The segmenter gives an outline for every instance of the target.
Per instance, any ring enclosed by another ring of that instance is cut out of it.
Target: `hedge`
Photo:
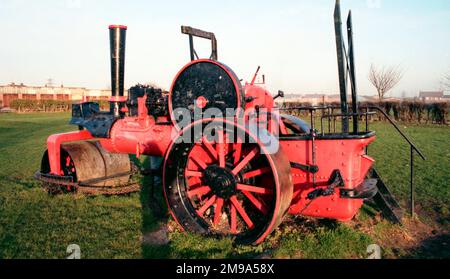
[[[17,99],[10,102],[10,108],[17,110],[19,113],[30,112],[61,112],[70,111],[72,106],[74,102],[69,100],[33,100]],[[100,100],[102,101],[94,101],[99,103],[102,110],[109,110],[109,101]]]
[[[446,125],[448,122],[448,116],[450,105],[450,103],[434,103],[414,102],[407,101],[403,102],[391,102],[371,103],[367,105],[377,105],[383,109],[387,114],[391,116],[397,121],[407,122],[414,123],[427,123]]]

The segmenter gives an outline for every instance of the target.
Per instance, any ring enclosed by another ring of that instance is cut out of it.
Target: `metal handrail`
[[[377,106],[370,106],[369,109],[374,109],[382,113],[386,118],[395,128],[400,134],[409,144],[420,156],[423,160],[427,160],[425,156],[422,152],[422,151],[417,148],[417,147],[407,135],[403,132],[400,129],[396,123],[390,117],[384,110]]]
[[[427,160],[424,154],[417,147],[407,135],[401,131],[397,124],[390,117],[384,110],[377,106],[366,106],[367,111],[370,109],[378,110],[377,111],[382,113],[384,116],[399,133],[408,143],[410,146],[410,213],[411,217],[414,217],[415,213],[415,195],[414,174],[414,150],[424,161]]]
[[[323,110],[333,108],[335,108],[336,107],[324,106],[301,106],[297,107],[286,107],[276,108],[281,111],[296,110],[310,110],[308,111]]]

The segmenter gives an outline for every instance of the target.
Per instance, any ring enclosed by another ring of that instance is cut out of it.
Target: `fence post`
[[[414,149],[412,145],[410,148],[410,165],[411,169],[410,184],[410,194],[411,214],[411,218],[414,218],[415,213],[414,204]]]

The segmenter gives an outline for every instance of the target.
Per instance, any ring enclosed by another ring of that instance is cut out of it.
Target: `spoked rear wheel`
[[[186,140],[186,135],[190,135],[188,142],[175,142],[170,149],[165,162],[164,173],[164,189],[168,204],[175,219],[185,230],[202,234],[231,235],[236,237],[237,242],[246,244],[262,242],[281,222],[290,205],[292,194],[292,184],[290,174],[290,164],[280,149],[273,154],[267,154],[268,150],[247,130],[236,125],[224,127],[223,122],[215,122],[201,121],[186,129],[179,135]]]

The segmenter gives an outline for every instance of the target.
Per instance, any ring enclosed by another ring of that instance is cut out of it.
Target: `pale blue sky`
[[[199,1],[195,0],[185,1],[49,0],[34,1],[24,0],[0,0],[0,24],[1,28],[0,51],[0,84],[12,82],[34,85],[43,85],[50,76],[58,84],[96,88],[103,88],[109,85],[108,34],[108,24],[123,24],[129,27],[127,44],[126,81],[127,87],[139,82],[154,82],[167,89],[176,73],[189,60],[187,36],[180,34],[180,25],[187,25],[215,32],[219,43],[219,60],[230,66],[241,79],[249,80],[259,64],[266,75],[269,89],[273,90],[282,89],[287,93],[336,93],[338,89],[337,70],[333,23],[334,0],[262,1]],[[440,78],[450,70],[450,0],[342,0],[342,9],[344,18],[349,8],[353,9],[358,82],[361,94],[370,95],[376,93],[366,78],[371,62],[380,65],[401,65],[405,71],[405,77],[393,93],[400,96],[404,90],[410,96],[417,94],[419,90],[434,90],[440,88]],[[207,56],[209,45],[204,41],[198,41],[200,56]]]

